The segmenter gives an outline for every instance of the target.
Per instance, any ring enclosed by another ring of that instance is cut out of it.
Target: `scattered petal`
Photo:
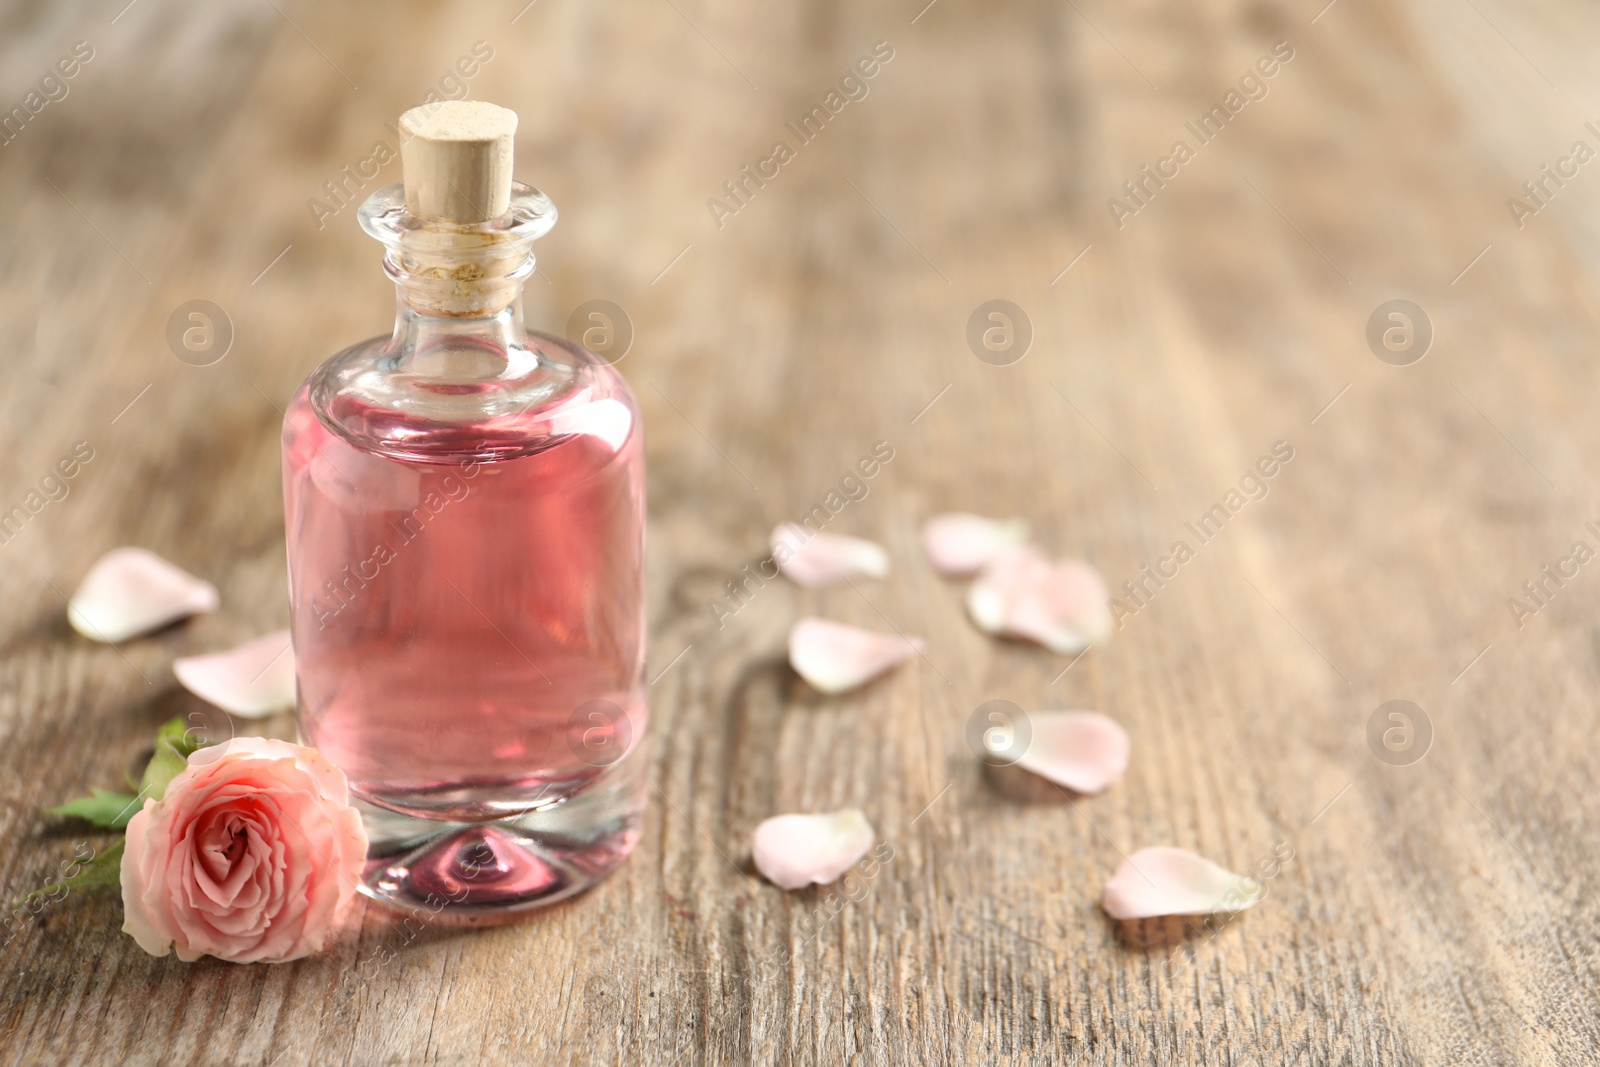
[[[86,637],[113,644],[156,629],[186,617],[215,610],[220,603],[216,587],[185,572],[154,553],[141,548],[125,547],[106,552],[91,568],[69,602],[68,618],[73,628]]]
[[[933,566],[939,573],[950,576],[976,574],[1004,550],[1023,544],[1028,534],[1028,524],[1022,520],[999,521],[968,513],[950,513],[932,517],[924,526],[922,532],[923,546]]]
[[[263,717],[279,710],[293,707],[296,699],[295,666],[289,631],[280,630],[220,653],[175,659],[172,667],[178,679],[190,692],[236,716],[247,718]]]
[[[1081,794],[1095,794],[1105,790],[1121,778],[1129,763],[1130,739],[1126,731],[1111,718],[1091,711],[1043,711],[1028,715],[1030,735],[1025,751],[1016,762],[1022,768]]]
[[[869,540],[821,532],[814,533],[799,524],[787,523],[776,527],[771,536],[772,557],[784,575],[801,586],[816,587],[838,584],[856,576],[886,578],[889,572],[889,558],[883,547]]]
[[[1159,846],[1139,850],[1125,859],[1105,886],[1102,897],[1102,907],[1112,918],[1122,920],[1171,915],[1194,915],[1241,911],[1257,903],[1262,894],[1260,883],[1227,870],[1195,854],[1179,848]]]
[[[1109,639],[1113,627],[1106,586],[1095,568],[1075,558],[1053,563],[1032,547],[1022,546],[1004,551],[993,560],[968,590],[968,610],[974,622],[983,632],[1029,638],[1060,654],[1072,654]]]
[[[874,831],[863,812],[857,808],[826,814],[787,814],[766,819],[756,827],[752,842],[752,856],[757,869],[774,884],[789,890],[802,888],[812,883],[825,884],[833,882],[861,858],[874,842]]]
[[[803,618],[795,623],[789,636],[789,654],[791,665],[809,683],[821,692],[835,694],[857,687],[921,651],[924,644],[920,638],[909,638],[866,630],[818,618]]]

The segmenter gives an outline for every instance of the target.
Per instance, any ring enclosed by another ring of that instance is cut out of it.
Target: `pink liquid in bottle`
[[[526,455],[484,463],[475,457],[482,435],[469,425],[454,428],[427,462],[393,458],[357,447],[327,429],[302,390],[287,414],[285,444],[289,532],[299,547],[292,571],[302,716],[313,743],[346,772],[359,795],[422,817],[475,819],[512,813],[579,788],[644,734],[646,712],[640,694],[643,483],[635,412],[625,400],[583,398],[538,414],[537,421],[562,424],[566,432]]]

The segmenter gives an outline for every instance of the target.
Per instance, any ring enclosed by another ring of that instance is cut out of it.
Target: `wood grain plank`
[[[13,101],[75,39],[92,40],[97,56],[0,156],[0,329],[13,358],[0,408],[0,505],[16,501],[78,439],[96,448],[82,476],[0,551],[0,887],[22,893],[93,837],[40,816],[41,808],[134,767],[156,722],[204,709],[171,682],[170,659],[282,625],[283,551],[277,468],[278,410],[320,358],[384,327],[392,298],[349,206],[317,225],[309,206],[480,39],[494,47],[469,92],[519,108],[519,170],[561,205],[526,301],[530,321],[557,332],[584,299],[617,300],[637,331],[624,363],[649,427],[652,803],[637,853],[605,884],[524,924],[487,931],[411,928],[368,908],[326,956],[273,968],[152,960],[122,935],[115,899],[68,899],[6,930],[0,1062],[233,1064],[624,1063],[1549,1064],[1594,1059],[1597,923],[1592,745],[1597,595],[1586,568],[1519,629],[1505,602],[1582,537],[1594,510],[1597,195],[1580,178],[1519,231],[1504,200],[1582,133],[1595,21],[1574,5],[1302,4],[919,4],[401,5],[385,12],[285,4],[209,9],[142,0],[5,11],[0,88]],[[1118,588],[1160,557],[1279,440],[1295,457],[1100,649],[1076,662],[974,632],[955,584],[928,572],[916,540],[923,518],[949,508],[1028,517],[1048,549],[1085,556]],[[988,699],[1103,710],[1129,727],[1136,758],[1117,789],[1084,799],[976,763],[963,736],[972,710]],[[1283,843],[1294,849],[1262,905],[1211,938],[1170,923],[1117,927],[1097,909],[1100,886],[1128,851],[1172,842],[1247,871]],[[883,541],[895,561],[891,580],[817,591],[768,582],[720,628],[708,605],[763,554],[768,530],[820,502],[879,440],[895,453],[832,527]],[[88,645],[64,625],[63,598],[99,552],[144,543],[220,585],[223,611],[116,649]],[[773,890],[749,866],[748,836],[770,813],[863,806],[892,856],[847,899]],[[802,613],[925,635],[927,657],[852,695],[821,699],[784,665],[787,626]],[[1105,204],[1282,40],[1295,58],[1120,229]],[[706,204],[882,40],[895,58],[720,229]],[[1403,369],[1376,361],[1363,338],[1372,309],[1399,295],[1423,305],[1437,332],[1427,359]],[[215,367],[187,367],[165,350],[167,315],[197,297],[228,310],[235,346]],[[1436,736],[1419,764],[1386,767],[1366,747],[1367,716],[1395,696],[1424,706]],[[1027,311],[1033,347],[1012,367],[979,362],[964,337],[973,308],[1000,297]]]

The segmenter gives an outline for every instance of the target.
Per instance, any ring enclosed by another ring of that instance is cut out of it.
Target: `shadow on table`
[[[991,792],[1009,802],[1026,805],[1069,804],[1086,798],[1087,794],[1076,793],[1016,765],[998,765],[983,763],[983,782]]]
[[[1197,949],[1213,936],[1202,924],[1203,916],[1164,916],[1144,919],[1122,920],[1106,919],[1111,925],[1119,945],[1132,949],[1151,951],[1169,951],[1184,946]]]

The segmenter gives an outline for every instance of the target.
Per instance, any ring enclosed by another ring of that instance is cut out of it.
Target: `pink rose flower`
[[[149,953],[163,957],[174,945],[179,959],[190,962],[206,954],[234,962],[282,962],[320,951],[337,918],[355,894],[368,844],[358,812],[349,807],[346,776],[317,751],[278,740],[236,738],[192,753],[185,769],[173,778],[160,802],[149,798],[129,823],[120,877],[126,919],[123,928]]]

